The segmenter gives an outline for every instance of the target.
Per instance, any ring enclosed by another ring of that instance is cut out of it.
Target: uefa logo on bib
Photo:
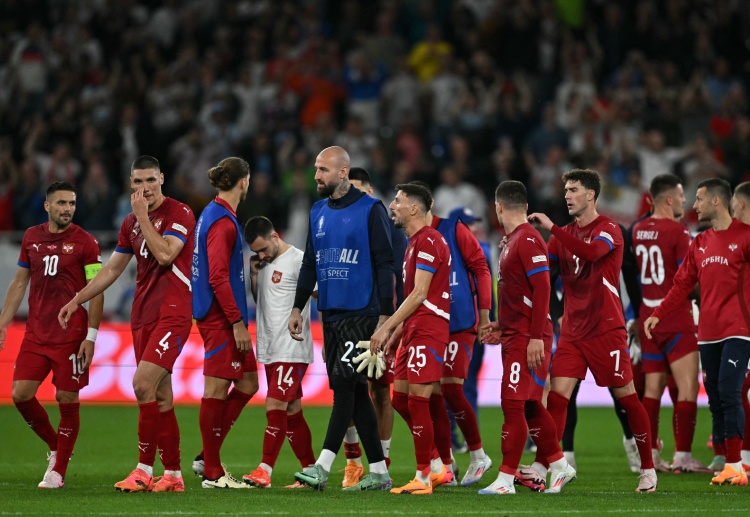
[[[325,217],[321,216],[318,221],[318,232],[316,233],[316,237],[321,237],[325,236],[325,231],[324,233],[323,228],[325,221]]]

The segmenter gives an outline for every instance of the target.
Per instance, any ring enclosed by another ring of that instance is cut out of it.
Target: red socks
[[[58,436],[51,424],[48,415],[46,411],[35,397],[26,401],[15,403],[15,406],[31,429],[46,443],[50,451],[56,451],[58,444]]]
[[[453,413],[455,421],[465,438],[469,450],[476,450],[482,447],[482,443],[475,413],[465,396],[462,384],[451,383],[449,384],[442,384],[441,389],[443,395]]]
[[[426,398],[413,395],[408,395],[408,407],[411,418],[411,430],[413,437],[415,448],[415,453],[417,464],[417,469],[425,473],[429,472],[431,457],[431,451],[434,439],[433,426],[430,410],[430,400]]]
[[[501,448],[503,456],[500,471],[507,474],[514,475],[518,467],[526,441],[527,431],[526,420],[524,410],[524,401],[516,400],[502,400],[502,406],[504,421],[502,427],[502,433]]]
[[[181,470],[180,463],[180,432],[174,409],[174,408],[160,413],[159,420],[159,427],[158,448],[161,461],[164,466],[165,470]]]
[[[525,416],[529,434],[532,438],[537,446],[537,455],[541,455],[545,461],[539,462],[546,466],[564,457],[563,453],[556,435],[554,422],[546,408],[542,405],[541,401],[526,401],[524,406],[525,410]]]
[[[675,452],[690,452],[692,448],[692,444],[696,427],[697,409],[697,402],[679,401],[674,408],[675,436]]]
[[[644,397],[642,401],[642,404],[648,415],[650,425],[651,437],[651,445],[652,449],[658,449],[659,423],[660,401],[659,399]],[[677,413],[677,408],[675,408],[675,416]]]
[[[80,428],[80,417],[79,413],[80,403],[72,403],[68,404],[59,404],[59,408],[61,417],[58,430],[57,451],[56,461],[53,470],[58,473],[64,478],[66,474],[68,464],[73,452],[74,447]]]
[[[741,453],[743,438],[738,436],[733,437],[725,439],[726,455],[725,454],[726,463],[734,463],[741,462]]]
[[[429,410],[431,415],[435,445],[443,463],[449,466],[452,462],[451,449],[452,445],[451,440],[451,433],[450,422],[443,396],[432,394],[429,400]]]
[[[547,409],[555,424],[556,434],[556,440],[559,441],[562,437],[565,428],[569,399],[562,396],[556,392],[550,390],[547,400]]]
[[[264,436],[262,462],[271,467],[274,466],[282,446],[286,437],[287,429],[287,415],[285,410],[271,410],[266,412],[267,420],[267,425]]]
[[[286,436],[295,455],[299,460],[302,467],[305,468],[315,463],[316,459],[313,452],[311,440],[311,432],[301,409],[299,412],[287,417],[287,427]]]
[[[652,453],[652,442],[650,433],[649,420],[648,414],[643,405],[639,400],[637,394],[633,394],[620,398],[619,401],[627,415],[629,425],[635,439],[641,461],[641,470],[654,469]]]
[[[217,479],[224,474],[220,459],[220,449],[225,433],[223,426],[226,404],[225,400],[210,398],[202,398],[199,417],[199,423],[203,442],[204,472],[205,479]]]
[[[138,405],[139,409],[138,431],[139,463],[150,466],[154,465],[157,447],[157,443],[159,434],[159,409],[157,401],[147,403]]]

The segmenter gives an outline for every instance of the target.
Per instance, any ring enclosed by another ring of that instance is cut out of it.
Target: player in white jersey
[[[271,486],[271,474],[286,436],[288,440],[303,469],[315,463],[310,431],[302,412],[301,399],[303,395],[301,383],[308,365],[313,362],[313,345],[310,327],[310,306],[308,301],[302,313],[303,323],[302,342],[294,340],[287,329],[288,316],[293,306],[303,252],[281,240],[269,219],[260,216],[249,219],[244,230],[247,243],[254,254],[250,259],[250,274],[252,294],[256,302],[257,324],[256,348],[257,362],[264,364],[268,387],[265,405],[268,423],[264,435],[262,460],[258,468],[242,477],[246,482],[255,486],[267,488]],[[306,487],[297,482],[287,488]]]

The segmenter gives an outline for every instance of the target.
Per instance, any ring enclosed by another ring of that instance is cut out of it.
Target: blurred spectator
[[[427,28],[426,38],[414,46],[409,54],[408,61],[409,65],[415,72],[420,81],[425,84],[429,82],[443,68],[446,58],[450,57],[453,51],[452,45],[442,39],[442,32],[439,26],[435,24],[430,24]]]
[[[386,70],[384,65],[380,63],[373,63],[364,51],[353,51],[349,58],[349,64],[344,68],[343,75],[344,84],[347,91],[347,113],[350,118],[357,117],[365,131],[372,131],[380,127],[379,108],[379,99],[381,91],[386,80]]]
[[[459,207],[465,207],[473,211],[474,214],[485,214],[487,205],[486,199],[482,192],[475,186],[462,180],[461,175],[453,166],[449,165],[442,168],[440,177],[441,183],[434,191],[434,214],[440,217],[447,217],[452,210]]]

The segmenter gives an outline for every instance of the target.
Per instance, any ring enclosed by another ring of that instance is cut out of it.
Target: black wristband
[[[380,298],[379,303],[380,315],[391,316],[394,312],[393,298]]]

